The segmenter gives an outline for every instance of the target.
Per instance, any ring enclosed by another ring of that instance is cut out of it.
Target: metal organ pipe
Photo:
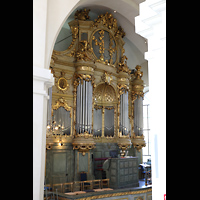
[[[81,118],[80,123],[80,133],[82,133],[82,128],[83,120],[82,122],[83,118],[82,114],[83,112],[83,108],[82,104],[83,100],[82,88],[82,84],[80,83],[79,82],[80,90],[80,101],[81,99],[80,104],[80,109],[79,114]]]
[[[80,133],[80,116],[79,112],[80,108],[80,96],[79,92],[80,94],[80,86],[78,86],[77,89],[77,93],[78,95],[79,94],[78,96],[77,94],[77,104],[76,103],[77,108],[76,121],[77,119],[76,127],[77,133]]]
[[[141,136],[143,133],[143,101],[142,97],[140,97],[136,99],[134,103],[134,118],[135,116],[134,121],[134,131],[136,134],[136,136]]]
[[[87,131],[87,127],[88,123],[87,122],[87,116],[88,112],[87,108],[88,110],[87,103],[87,81],[85,81],[85,124],[84,122],[85,126],[85,131]]]
[[[92,97],[93,87],[91,83],[92,82],[90,82],[83,80],[83,84],[82,85],[80,80],[77,90],[77,118],[76,116],[77,123],[76,130],[78,134],[82,133],[82,135],[85,131],[89,131],[87,132],[91,133],[92,121]]]
[[[124,92],[120,97],[120,130],[122,133],[122,135],[126,135],[127,134],[129,130],[129,126],[128,111],[128,92]]]
[[[83,86],[82,84],[83,92],[83,100],[82,104],[83,110],[82,108],[83,122],[83,132],[85,132],[85,81],[83,81]]]

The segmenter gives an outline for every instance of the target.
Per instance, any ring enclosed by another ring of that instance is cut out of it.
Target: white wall
[[[142,80],[143,80],[145,85],[144,92],[146,91],[149,85],[148,74],[148,63],[146,59],[144,58],[144,54],[126,37],[123,38],[123,39],[125,42],[124,48],[125,50],[125,55],[127,56],[128,60],[127,59],[127,64],[130,69],[136,69],[134,68],[138,65],[141,65],[141,71],[143,71],[143,75]]]
[[[47,12],[47,0],[34,0],[33,3],[33,65],[39,67],[43,68],[45,63],[45,57],[46,30],[46,24],[47,18],[46,20]]]
[[[149,87],[150,109],[151,116],[150,118],[152,149],[151,148],[152,156],[151,154],[152,170],[152,196],[153,200],[157,200],[164,199],[164,194],[166,194],[166,4],[165,0],[148,0],[140,4],[140,15],[135,18],[136,22],[136,32],[140,34],[148,39],[148,51],[145,55],[145,57],[148,61],[149,79]]]
[[[128,58],[127,62],[127,66],[128,65],[130,69],[135,69],[136,65],[140,65],[145,61],[144,56],[144,54],[140,51],[139,50],[127,37],[124,37],[123,39],[125,43],[124,47],[125,51],[125,53],[124,53],[127,57]]]

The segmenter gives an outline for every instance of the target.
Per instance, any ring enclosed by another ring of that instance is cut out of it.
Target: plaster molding
[[[165,14],[166,4],[166,0],[154,0],[152,1],[148,0],[140,4],[140,16],[137,16],[135,19],[136,28],[136,32],[140,35],[148,39],[148,52],[145,52],[145,59],[149,60],[154,58],[155,55],[157,51],[162,49],[165,45],[166,40],[165,23],[166,18]],[[163,31],[157,31],[159,30],[157,29],[161,30]]]
[[[35,66],[33,66],[33,94],[38,94],[48,97],[47,90],[50,87],[54,85],[54,78],[49,69],[46,69]]]
[[[148,0],[140,4],[140,15],[136,17],[135,18],[136,32],[140,35],[146,38],[150,38],[154,33],[154,26],[160,23],[162,23],[162,12],[165,11],[166,7],[166,0],[155,0],[154,3],[150,3],[153,1],[148,1]]]

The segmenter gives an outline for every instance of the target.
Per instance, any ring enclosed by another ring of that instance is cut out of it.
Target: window
[[[150,134],[150,130],[149,121],[150,115],[149,111],[150,103],[148,98],[148,94],[150,93],[146,93],[144,96],[143,105],[143,134],[145,137],[146,147],[143,147],[143,162],[148,162],[148,159],[151,159],[151,147]]]

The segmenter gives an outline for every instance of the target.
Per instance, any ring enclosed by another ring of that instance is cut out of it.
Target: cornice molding
[[[46,89],[47,89],[53,85],[54,84],[54,80],[53,75],[52,75],[50,70],[48,69],[41,68],[36,66],[33,66],[33,94],[39,94],[44,96],[48,96],[48,95],[46,91]]]
[[[136,17],[135,18],[136,33],[146,38],[148,38],[153,35],[154,31],[154,30],[153,26],[157,24],[162,23],[162,12],[166,10],[166,0],[157,0],[157,2],[151,3],[153,1],[146,1],[140,4],[140,15]]]

